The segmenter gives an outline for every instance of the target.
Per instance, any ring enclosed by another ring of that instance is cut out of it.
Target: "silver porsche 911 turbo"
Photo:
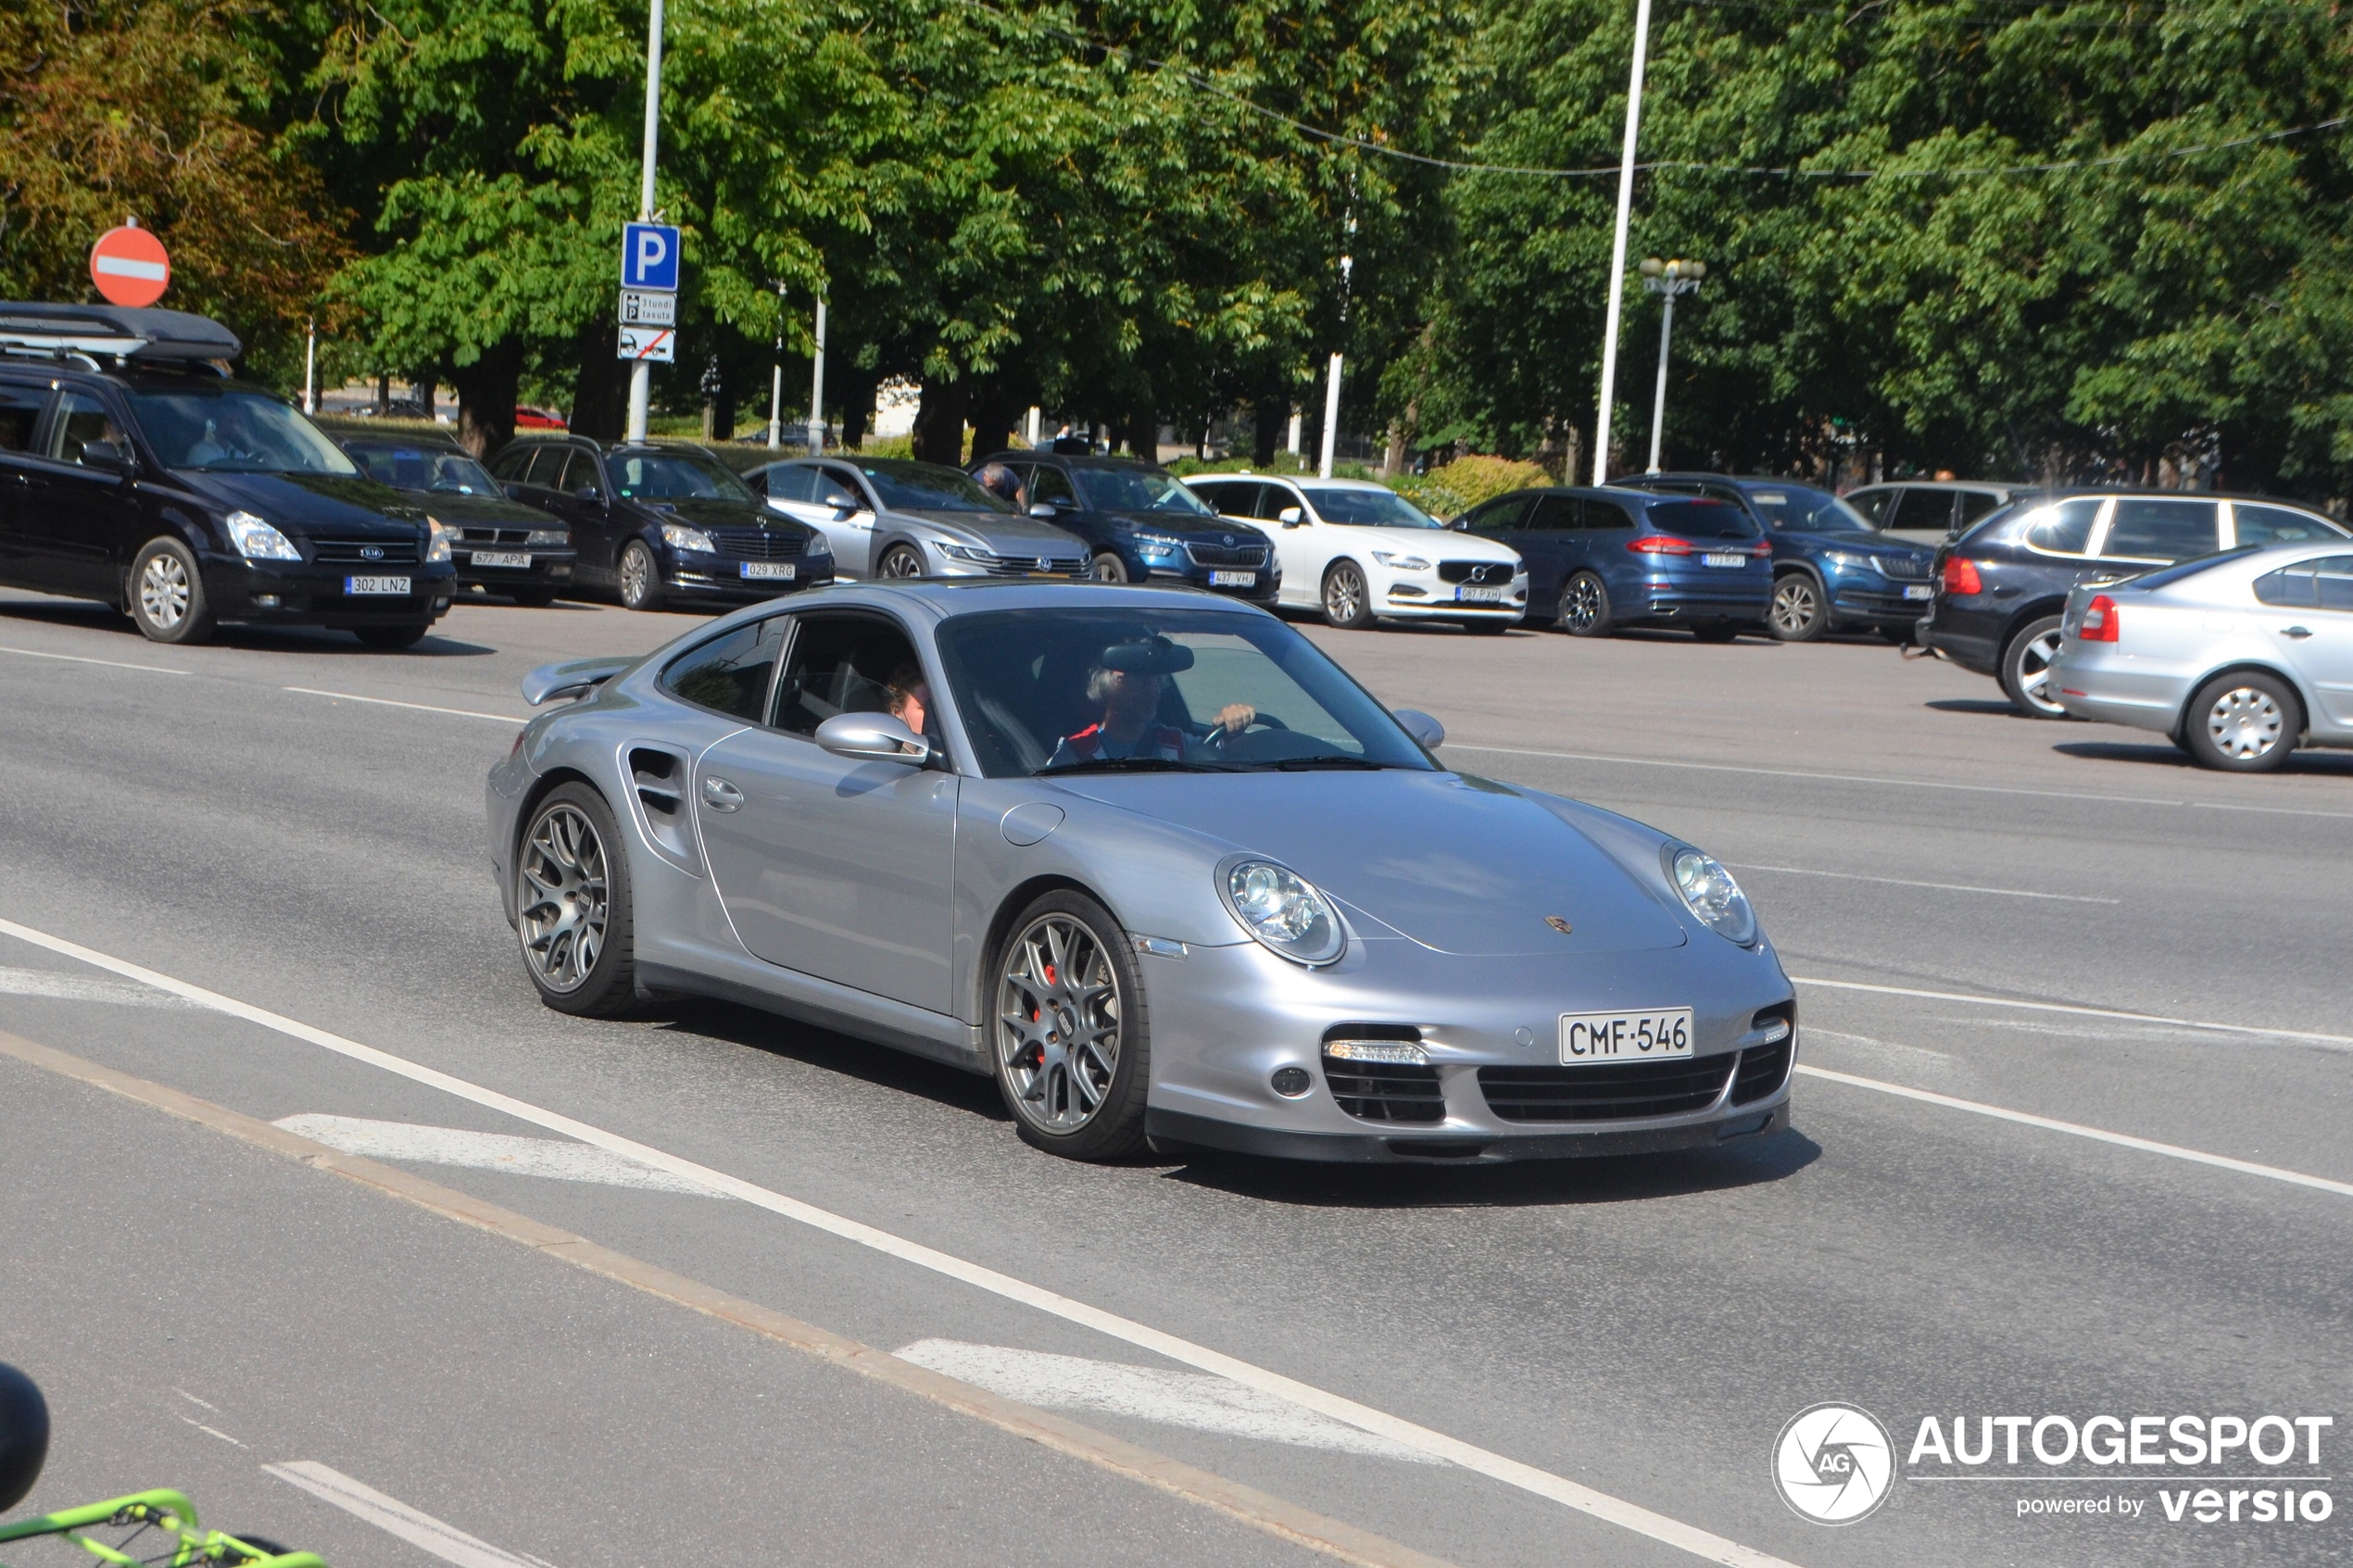
[[[1786,1125],[1797,1030],[1793,988],[1732,876],[1703,851],[1607,810],[1442,767],[1435,720],[1386,710],[1305,637],[1259,608],[1180,590],[990,582],[840,585],[733,613],[641,659],[587,660],[535,671],[526,696],[576,699],[533,720],[486,783],[490,847],[527,973],[551,1007],[611,1015],[663,994],[721,997],[993,1076],[1020,1132],[1040,1148],[1081,1159],[1201,1148],[1320,1160],[1472,1161],[1669,1149],[1761,1135]]]

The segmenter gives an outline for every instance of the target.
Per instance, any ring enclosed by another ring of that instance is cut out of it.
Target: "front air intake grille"
[[[802,533],[779,532],[763,529],[711,529],[705,530],[723,555],[730,558],[754,559],[774,559],[799,558],[803,552],[806,537]]]
[[[417,562],[419,556],[419,541],[412,538],[407,540],[394,539],[339,540],[330,539],[313,539],[312,544],[315,561],[324,563],[371,566]]]
[[[1506,586],[1512,582],[1516,570],[1511,562],[1445,560],[1439,563],[1438,572],[1441,581],[1449,583]]]
[[[1088,563],[1084,557],[1059,558],[1029,556],[994,555],[989,558],[984,569],[988,575],[1001,577],[1025,577],[1043,573],[1076,576],[1085,572]]]
[[[1786,1080],[1790,1072],[1793,1040],[1786,1037],[1776,1044],[1750,1047],[1743,1052],[1734,1081],[1731,1098],[1733,1105],[1743,1105],[1766,1098],[1778,1090]]]
[[[1732,1060],[1726,1056],[1663,1061],[1619,1063],[1586,1066],[1488,1067],[1478,1070],[1478,1082],[1491,1110],[1501,1119],[1516,1122],[1607,1122],[1686,1114],[1708,1109],[1723,1091]]]
[[[1186,547],[1195,564],[1205,567],[1223,568],[1261,568],[1265,566],[1268,553],[1266,547],[1243,546],[1231,546],[1189,542]]]
[[[484,526],[467,526],[458,531],[459,543],[468,546],[517,547],[526,546],[531,530],[523,528],[498,528]]]
[[[1410,1123],[1435,1123],[1444,1121],[1446,1112],[1437,1068],[1425,1062],[1361,1060],[1334,1056],[1331,1047],[1345,1041],[1396,1047],[1405,1054],[1418,1055],[1419,1031],[1412,1026],[1357,1022],[1334,1025],[1324,1033],[1322,1063],[1326,1083],[1343,1111],[1362,1120]]]

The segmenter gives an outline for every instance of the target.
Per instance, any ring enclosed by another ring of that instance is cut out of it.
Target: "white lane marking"
[[[25,657],[172,675],[186,675],[193,672],[188,671],[81,656],[73,656],[0,645],[0,652]]]
[[[2353,1198],[2353,1184],[2245,1160],[1950,1096],[1800,1063],[1793,1071],[1804,1075],[2024,1125],[2058,1132],[2132,1149]]]
[[[1956,884],[1818,870],[1752,863],[1734,863],[1734,869],[1785,874],[1848,880],[1928,889],[2046,900],[2110,905],[2120,904],[2120,898],[2076,896],[1968,884]]]
[[[2017,1010],[2118,1020],[2191,1030],[2295,1040],[2337,1047],[2353,1047],[2353,1036],[2313,1032],[2192,1020],[2079,1005],[2038,1002],[1970,994],[1959,994],[1792,975],[1793,984],[1861,992]]]
[[[145,985],[32,969],[0,967],[0,994],[57,999],[102,1002],[127,1006],[177,1008],[189,1005],[184,1000]]]
[[[426,1125],[305,1112],[279,1119],[274,1125],[346,1152],[380,1160],[449,1165],[563,1180],[710,1197],[718,1196],[703,1185],[585,1144]]]
[[[1216,1375],[1145,1367],[1004,1347],[926,1338],[895,1352],[903,1360],[1026,1404],[1051,1409],[1095,1411],[1207,1432],[1418,1463],[1437,1463],[1431,1456]]]
[[[538,1562],[497,1548],[376,1490],[317,1461],[297,1461],[262,1466],[265,1471],[458,1568],[530,1568]]]
[[[218,1407],[186,1390],[173,1386],[172,1390],[182,1398],[202,1408],[218,1412]]]
[[[446,715],[470,718],[519,725],[530,721],[525,718],[364,696],[343,692],[289,685],[280,688],[290,693],[317,696],[333,699],[391,707]]]
[[[1937,790],[2251,813],[2353,820],[2353,812],[2249,805],[2178,798],[2123,797],[2095,793],[1980,784],[1881,776],[1858,775],[1600,754],[1574,753],[1476,745],[1449,739],[1448,749],[1556,759]]]
[[[680,1176],[810,1227],[1138,1347],[1171,1361],[1222,1376],[1728,1568],[1794,1568],[1785,1561],[1541,1469],[1132,1320],[447,1073],[1,917],[0,933],[159,988],[260,1026]]]
[[[214,1427],[206,1424],[183,1414],[173,1412],[183,1422],[208,1435],[240,1448],[248,1447],[245,1443]]]

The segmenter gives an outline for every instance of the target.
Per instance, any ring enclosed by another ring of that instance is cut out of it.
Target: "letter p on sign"
[[[622,273],[623,286],[634,289],[675,292],[679,285],[679,230],[673,226],[630,222],[625,229]]]

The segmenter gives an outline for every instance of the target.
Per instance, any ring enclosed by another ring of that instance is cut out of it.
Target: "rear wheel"
[[[430,628],[426,623],[400,626],[375,626],[356,628],[354,633],[363,645],[372,649],[393,651],[409,648],[422,640]]]
[[[1323,582],[1321,600],[1324,616],[1327,623],[1337,629],[1358,630],[1367,628],[1374,619],[1369,607],[1369,595],[1363,571],[1353,561],[1343,559],[1331,566]]]
[[[170,645],[208,641],[216,625],[193,554],[176,539],[160,538],[147,544],[135,558],[129,575],[128,609],[142,633],[151,640]]]
[[[648,546],[640,540],[632,540],[623,548],[618,570],[621,600],[624,607],[633,610],[648,611],[661,609],[665,596],[658,563]]]
[[[598,792],[582,783],[568,783],[550,792],[536,807],[520,844],[516,868],[517,932],[527,972],[547,1006],[583,1016],[617,1016],[635,1005],[634,948],[630,885],[625,853],[613,816]]]
[[[2067,718],[2051,678],[2051,667],[2060,645],[2061,618],[2050,616],[2034,621],[2020,629],[2004,648],[1997,673],[2005,693],[2021,714],[2033,719],[2060,720]]]
[[[1773,636],[1787,643],[1816,640],[1828,629],[1829,618],[1821,589],[1812,577],[1801,571],[1788,573],[1776,582],[1767,621]]]
[[[1141,1145],[1150,1060],[1142,985],[1124,932],[1098,902],[1072,890],[1058,890],[1041,897],[1021,913],[995,963],[991,1058],[1000,1092],[1025,1139],[1039,1148],[1074,1160],[1112,1160],[1131,1153]]]
[[[902,580],[920,578],[925,575],[925,564],[919,553],[912,546],[900,543],[886,552],[879,564],[877,575],[883,578]]]
[[[1596,573],[1582,571],[1572,576],[1565,585],[1557,619],[1562,629],[1578,637],[1597,637],[1609,635],[1613,630],[1612,612],[1606,586]]]
[[[2304,727],[2299,701],[2284,682],[2268,674],[2246,672],[2224,675],[2206,684],[2191,700],[2183,734],[2187,752],[2203,766],[2239,772],[2267,772],[2284,766]]]

